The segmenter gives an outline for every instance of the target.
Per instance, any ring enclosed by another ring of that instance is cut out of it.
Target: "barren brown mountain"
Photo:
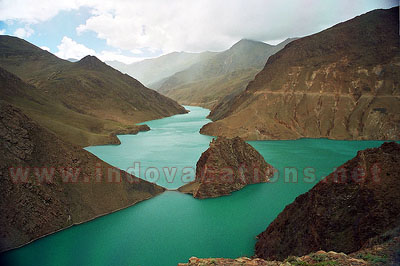
[[[172,100],[146,87],[130,76],[123,74],[102,62],[94,56],[87,56],[75,63],[63,60],[19,38],[2,35],[0,39],[0,67],[17,76],[31,86],[24,92],[35,98],[41,98],[40,104],[35,104],[31,101],[12,98],[13,104],[23,109],[25,113],[46,128],[54,132],[64,140],[83,146],[118,142],[117,138],[113,139],[109,136],[119,132],[130,132],[134,133],[141,129],[137,127],[135,123],[151,120],[186,112],[184,108]],[[25,86],[19,89],[22,93]]]
[[[20,246],[45,235],[70,226],[74,224],[80,223],[131,205],[154,196],[164,191],[163,188],[130,175],[103,162],[93,155],[77,146],[66,143],[50,132],[33,121],[16,108],[4,102],[0,101],[0,233],[0,251]],[[52,182],[40,181],[41,172],[47,170],[49,174],[54,171]],[[12,174],[18,172],[27,174],[27,179],[22,176],[18,178]],[[76,180],[71,174],[80,173]],[[117,178],[121,173],[121,181]],[[112,176],[114,182],[109,182]],[[97,174],[102,172],[102,176]]]
[[[399,36],[399,7],[386,10],[375,10],[335,26],[316,34],[293,41],[279,52],[270,57],[264,68],[248,86],[245,91],[232,99],[221,108],[217,107],[210,115],[211,119],[220,120],[203,126],[201,133],[210,135],[239,136],[249,140],[276,139],[294,139],[304,137],[316,138],[323,137],[334,139],[400,139],[400,59]]]
[[[350,160],[317,184],[308,192],[297,197],[294,202],[287,206],[269,226],[265,231],[258,235],[255,250],[256,256],[265,259],[284,259],[290,255],[302,256],[315,251],[322,250],[351,253],[371,244],[371,239],[378,237],[385,241],[390,238],[392,234],[398,234],[400,226],[400,144],[391,142],[382,144],[381,147],[359,151],[356,157]]]
[[[107,164],[80,147],[89,144],[115,142],[117,133],[134,133],[140,130],[148,130],[147,126],[135,126],[133,122],[186,111],[173,101],[145,87],[135,80],[112,69],[94,57],[87,57],[76,63],[66,62],[22,40],[6,36],[0,36],[0,64],[23,77],[25,81],[6,70],[0,67],[0,144],[1,148],[0,161],[0,251],[20,246],[45,235],[120,209],[152,197],[164,191],[162,188],[132,176]],[[52,182],[40,181],[41,174],[54,172]],[[27,180],[23,176],[17,181],[12,173],[27,173]],[[112,120],[111,114],[121,114],[120,118]],[[73,172],[80,174],[74,183]],[[97,180],[99,172],[103,175]]]

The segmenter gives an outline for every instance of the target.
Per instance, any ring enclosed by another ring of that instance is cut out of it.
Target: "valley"
[[[266,161],[280,172],[266,183],[250,185],[228,196],[200,200],[173,190],[194,179],[182,180],[181,171],[185,166],[194,168],[202,152],[206,150],[212,138],[198,133],[200,127],[209,121],[206,117],[209,111],[199,107],[184,106],[190,113],[147,122],[153,130],[135,135],[119,135],[121,145],[88,146],[87,150],[113,166],[126,171],[133,166],[133,162],[141,162],[142,171],[137,176],[148,181],[143,170],[153,167],[162,172],[163,167],[177,167],[178,170],[173,183],[168,183],[162,176],[156,181],[157,185],[170,189],[156,197],[109,215],[104,216],[84,224],[67,229],[34,242],[22,248],[7,252],[0,260],[18,265],[30,264],[24,259],[28,257],[43,265],[76,263],[95,264],[100,261],[105,264],[177,265],[193,256],[202,257],[221,257],[234,258],[254,255],[255,237],[290,203],[299,195],[308,191],[323,177],[329,174],[335,168],[356,155],[357,151],[370,147],[379,147],[383,141],[338,141],[323,139],[308,139],[284,141],[253,141],[249,142],[263,157]],[[297,180],[286,180],[285,168],[289,166],[299,171]],[[310,181],[304,174],[303,169],[313,167],[316,180]],[[44,256],[41,251],[52,249],[57,256]],[[77,251],[79,256],[68,256],[72,249]],[[83,245],[92,248],[86,249],[79,249]],[[119,256],[109,256],[116,252]],[[153,256],[156,249],[158,256]],[[231,245],[225,246],[227,240]],[[132,150],[141,151],[132,153]]]
[[[0,265],[107,265],[178,266],[230,265],[379,266],[400,264],[400,60],[399,7],[396,1],[328,2],[300,1],[289,4],[283,1],[232,1],[223,5],[217,1],[184,2],[176,1],[79,1],[51,4],[40,1],[35,5],[5,0],[0,9]]]
[[[8,36],[0,36],[0,66],[3,72],[2,79],[3,84],[1,93],[4,94],[4,99],[21,108],[36,121],[49,130],[58,134],[66,141],[83,146],[108,143],[119,143],[114,134],[124,131],[134,133],[144,129],[134,126],[137,123],[185,112],[184,108],[175,102],[147,88],[136,80],[113,69],[93,56],[87,56],[77,62],[73,63],[61,59],[23,40]],[[18,87],[19,95],[8,94],[8,86]],[[7,84],[16,79],[21,84]]]
[[[399,107],[398,74],[399,70],[398,23],[396,19],[398,8],[387,10],[377,10],[360,16],[313,35],[293,41],[282,50],[270,58],[264,68],[248,86],[245,91],[230,99],[229,103],[214,108],[209,117],[215,121],[201,129],[202,134],[233,136],[240,136],[248,140],[314,138],[324,137],[334,139],[399,139]],[[373,50],[366,48],[378,44],[377,48]],[[363,38],[366,33],[372,38]]]

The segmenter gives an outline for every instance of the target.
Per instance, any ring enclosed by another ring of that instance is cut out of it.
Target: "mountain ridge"
[[[135,78],[142,82],[151,88],[157,89],[157,86],[153,86],[162,80],[180,71],[181,71],[199,61],[212,57],[216,53],[212,52],[206,51],[201,53],[174,52],[155,58],[147,59],[129,64],[125,64],[117,61],[107,61],[106,63],[114,68]]]
[[[191,105],[199,105],[204,107],[211,108],[226,96],[243,91],[247,85],[264,66],[269,56],[281,49],[293,39],[289,39],[275,46],[254,40],[242,39],[227,50],[220,52],[210,59],[199,62],[193,65],[187,69],[177,73],[158,84],[159,88],[157,90],[165,95],[174,99],[183,104]]]
[[[141,127],[134,125],[137,123],[160,118],[186,112],[184,108],[172,100],[152,90],[147,88],[138,81],[125,74],[123,74],[102,62],[94,56],[87,56],[74,63],[61,59],[19,38],[6,36],[0,36],[0,67],[17,76],[24,82],[32,85],[37,95],[42,98],[43,106],[19,99],[12,102],[24,110],[24,111],[43,126],[63,137],[64,140],[83,146],[119,142],[112,132],[128,132],[137,133]]]
[[[393,142],[385,142],[380,147],[367,149],[358,152],[354,158],[348,161],[315,185],[311,190],[297,197],[293,203],[289,204],[267,228],[264,232],[258,235],[255,250],[256,257],[267,259],[284,259],[290,255],[301,256],[320,250],[331,250],[348,253],[355,252],[370,244],[369,240],[386,233],[389,237],[391,230],[396,231],[400,224],[399,216],[400,202],[398,195],[400,184],[400,170],[398,166],[400,161],[400,144]]]
[[[63,141],[53,133],[42,127],[28,117],[20,109],[0,100],[0,145],[2,151],[0,155],[0,209],[2,214],[0,218],[0,252],[21,246],[44,236],[66,228],[132,205],[138,202],[162,193],[165,189],[153,184],[130,175],[122,170],[117,169],[102,161],[90,153],[77,146]],[[44,181],[39,181],[37,172],[45,167],[50,174],[53,168],[53,177]],[[29,171],[26,180],[13,175],[13,169],[26,169],[20,171]],[[122,177],[121,181],[108,182],[107,174],[111,172]],[[66,169],[76,174],[76,181],[71,175],[65,174]],[[101,176],[96,174],[100,170]]]
[[[230,99],[228,103],[212,111],[210,116],[215,122],[205,125],[201,130],[202,134],[215,135],[223,135],[229,137],[239,136],[248,140],[277,139],[293,139],[305,137],[315,138],[324,137],[335,139],[398,139],[400,130],[398,123],[400,119],[399,99],[400,94],[398,89],[400,70],[398,23],[398,7],[386,10],[375,10],[342,23],[320,32],[294,41],[286,45],[284,49],[269,58],[264,68],[248,85],[245,91]]]

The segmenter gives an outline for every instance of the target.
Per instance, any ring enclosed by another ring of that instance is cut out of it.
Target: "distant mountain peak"
[[[257,41],[249,39],[244,38],[242,39],[233,45],[230,49],[237,49],[248,48],[256,46],[272,46],[270,45],[260,41]]]
[[[233,46],[237,45],[241,45],[250,44],[260,43],[261,42],[249,39],[243,38],[233,45]]]
[[[241,40],[236,43],[257,43],[260,41],[256,41],[251,39],[246,38],[242,38]]]
[[[96,57],[97,56],[87,55],[77,62],[78,65],[91,69],[97,69],[107,67],[107,65]]]
[[[79,61],[79,62],[84,63],[104,63],[95,56],[89,55],[88,55],[84,57],[80,60]]]

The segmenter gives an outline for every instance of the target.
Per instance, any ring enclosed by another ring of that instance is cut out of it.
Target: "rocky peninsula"
[[[219,137],[211,142],[209,147],[201,156],[196,165],[196,176],[194,181],[180,188],[179,191],[192,194],[196,198],[212,198],[231,194],[233,192],[241,189],[247,185],[264,182],[268,182],[269,177],[273,175],[274,168],[265,161],[261,154],[250,145],[238,137],[231,139],[223,137]]]

